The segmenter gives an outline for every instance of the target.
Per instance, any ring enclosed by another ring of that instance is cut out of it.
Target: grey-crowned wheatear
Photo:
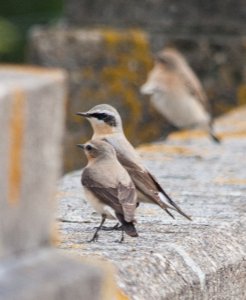
[[[155,109],[169,121],[173,125],[178,128],[201,128],[207,130],[214,141],[219,142],[219,139],[213,134],[212,121],[210,110],[210,105],[204,90],[199,80],[183,56],[176,50],[172,48],[167,48],[156,55],[155,63],[153,68],[148,75],[147,81],[140,89],[141,93],[144,94],[150,95],[151,102]]]
[[[121,224],[122,236],[121,241],[123,241],[123,233],[125,232],[130,236],[137,237],[138,235],[134,225],[134,216],[137,203],[137,193],[134,185],[128,173],[118,161],[114,148],[109,144],[104,141],[98,140],[92,140],[83,145],[77,145],[83,149],[88,159],[88,164],[83,170],[81,180],[82,185],[84,189],[86,197],[96,211],[101,215],[102,219],[100,225],[96,230],[91,240],[92,242],[98,238],[98,232],[102,227],[106,219],[117,219]]]
[[[111,106],[106,104],[98,105],[86,112],[80,112],[76,114],[87,118],[93,127],[94,133],[92,138],[106,141],[113,146],[116,151],[117,157],[120,162],[128,172],[138,191],[139,195],[139,201],[146,202],[159,205],[163,209],[171,216],[173,217],[172,213],[168,210],[173,209],[185,217],[190,220],[190,217],[183,212],[166,193],[155,178],[145,167],[142,163],[140,157],[136,151],[126,138],[123,130],[121,118],[116,109]]]

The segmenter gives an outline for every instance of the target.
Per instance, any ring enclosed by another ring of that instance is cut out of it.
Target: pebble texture
[[[138,207],[137,220],[137,227],[140,237],[135,239],[128,236],[123,244],[116,242],[120,237],[120,232],[101,232],[98,243],[87,243],[94,231],[94,227],[99,224],[100,218],[86,202],[80,183],[80,177],[81,171],[76,171],[63,177],[60,183],[57,197],[59,201],[59,211],[58,215],[60,232],[60,241],[59,248],[71,253],[81,256],[101,257],[112,262],[116,267],[118,271],[117,279],[119,287],[123,289],[130,299],[136,300],[153,299],[175,299],[179,300],[200,299],[246,300],[246,220],[245,216],[246,168],[245,152],[246,142],[246,108],[242,107],[216,121],[216,130],[223,140],[221,145],[214,144],[202,132],[183,132],[172,135],[166,143],[159,143],[140,146],[139,151],[147,167],[154,173],[165,189],[182,208],[187,213],[192,216],[193,221],[190,222],[177,215],[175,220],[170,219],[160,208],[145,204]],[[109,226],[111,221],[107,221]]]

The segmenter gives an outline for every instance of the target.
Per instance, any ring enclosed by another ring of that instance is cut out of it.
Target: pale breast
[[[88,201],[98,214],[103,215],[107,215],[105,216],[109,219],[117,219],[117,218],[114,211],[110,206],[106,205],[99,200],[91,191],[84,187],[84,191],[87,202]]]
[[[160,113],[164,115],[167,120],[174,125],[180,128],[184,127],[188,127],[196,125],[200,125],[202,126],[208,124],[210,120],[210,116],[208,112],[204,108],[201,103],[191,96],[186,94],[182,95],[178,95],[172,96],[165,94],[154,94],[151,98],[151,102]]]

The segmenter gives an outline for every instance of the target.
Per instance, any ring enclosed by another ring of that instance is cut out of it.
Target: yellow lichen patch
[[[83,249],[84,247],[85,246],[81,243],[76,243],[78,244],[74,243],[71,245],[70,244],[70,248],[73,249]]]
[[[168,138],[170,140],[180,140],[195,139],[202,138],[207,136],[209,135],[205,132],[207,131],[191,130],[183,130],[181,131],[180,131],[170,134]]]
[[[233,131],[229,132],[230,131],[224,132],[219,134],[218,136],[220,139],[231,138],[246,138],[246,130],[238,130]]]
[[[213,181],[216,183],[224,185],[226,184],[231,185],[246,185],[246,178],[222,178],[224,177],[220,178],[221,177],[217,178]]]
[[[160,152],[162,153],[169,154],[174,155],[172,154],[188,156],[194,155],[198,155],[199,154],[187,147],[182,146],[178,146],[159,144],[147,144],[145,145],[141,145],[138,149],[140,153],[148,153],[152,152],[156,153]]]
[[[246,84],[244,84],[242,85],[238,88],[237,99],[238,97],[238,104],[241,105],[245,105],[246,103]]]
[[[23,91],[19,89],[15,89],[13,95],[11,110],[10,123],[9,128],[10,126],[10,146],[9,167],[10,165],[9,172],[9,190],[8,199],[10,204],[15,204],[19,201],[21,187],[22,159],[22,151],[24,132],[24,113],[25,99],[25,95]]]
[[[118,289],[116,293],[116,300],[130,300],[130,299],[122,290]]]
[[[101,73],[100,79],[110,99],[114,99],[118,102],[120,106],[125,106],[129,113],[126,119],[131,120],[124,123],[124,127],[126,134],[130,137],[134,136],[138,128],[142,115],[142,110],[143,108],[140,101],[138,89],[143,82],[152,64],[148,42],[146,35],[142,32],[138,30],[118,31],[108,29],[101,31],[105,45],[105,49],[107,53],[110,53],[110,61],[115,62],[104,67]],[[139,135],[145,134],[144,131],[139,131]]]

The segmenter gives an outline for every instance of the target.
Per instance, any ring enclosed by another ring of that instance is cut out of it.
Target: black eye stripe
[[[98,120],[102,120],[109,125],[113,127],[116,127],[116,121],[114,116],[106,114],[107,113],[93,113],[91,114],[90,115],[90,116],[98,119]]]
[[[93,113],[89,115],[92,117],[94,117],[100,120],[104,120],[107,116],[107,114],[103,113]]]

